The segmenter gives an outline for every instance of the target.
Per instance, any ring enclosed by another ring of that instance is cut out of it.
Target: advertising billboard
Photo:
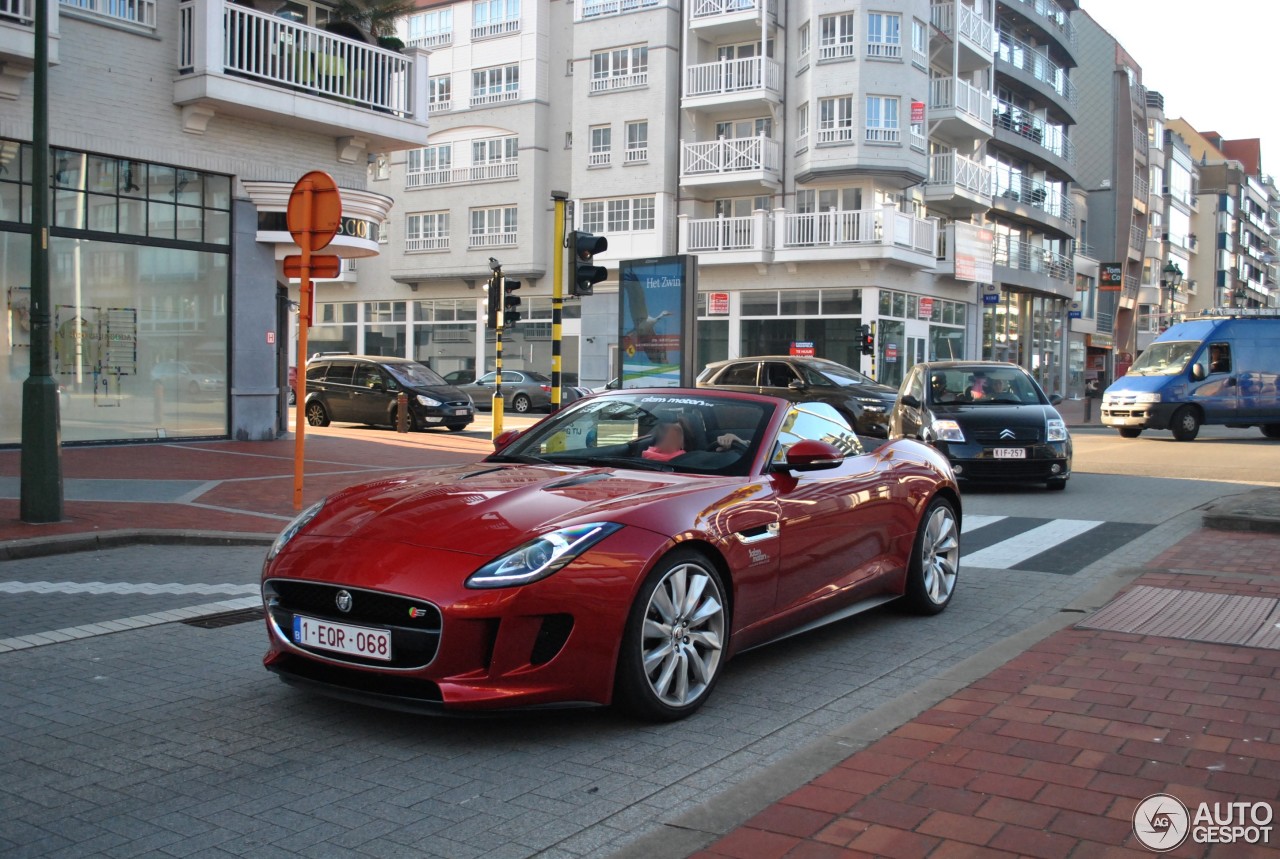
[[[688,254],[664,257],[620,261],[618,377],[622,388],[694,386],[696,351],[696,257]]]
[[[993,280],[993,262],[994,234],[991,229],[957,222],[954,226],[954,249],[955,279],[990,284]]]

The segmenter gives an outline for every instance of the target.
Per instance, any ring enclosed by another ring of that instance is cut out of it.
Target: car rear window
[[[355,368],[353,364],[346,363],[342,364],[335,363],[330,365],[325,377],[325,381],[329,383],[348,384],[352,383]]]

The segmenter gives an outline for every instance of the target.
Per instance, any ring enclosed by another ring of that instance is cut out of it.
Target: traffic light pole
[[[872,348],[870,355],[871,361],[871,371],[869,375],[873,380],[878,380],[876,366],[876,349],[878,345],[875,334],[877,323],[873,320],[870,324]]]
[[[48,139],[48,4],[36,1],[34,11],[33,130],[32,221],[30,303],[31,339],[29,376],[23,384],[20,472],[20,518],[26,523],[41,524],[61,521],[63,512],[63,488],[60,443],[60,421],[57,385],[52,375],[51,295],[48,259],[50,177]]]
[[[567,195],[563,192],[553,191],[552,195],[554,202],[552,306],[552,375],[551,409],[552,413],[558,412],[562,401],[562,359],[561,354],[563,298],[563,266],[565,230],[565,206]]]
[[[492,423],[491,438],[496,439],[503,431],[503,412],[502,377],[503,345],[502,340],[505,311],[505,278],[500,267],[494,271],[492,282],[496,288],[489,300],[498,302],[495,349],[495,389],[492,401]]]

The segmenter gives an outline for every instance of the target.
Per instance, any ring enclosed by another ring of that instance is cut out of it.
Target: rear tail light
[[[549,393],[551,392],[551,386],[547,385],[541,385],[540,387],[544,392]]]

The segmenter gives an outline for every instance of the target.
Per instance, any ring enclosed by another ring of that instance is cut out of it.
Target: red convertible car
[[[868,450],[831,406],[758,395],[683,389],[620,390],[584,399],[522,432],[500,435],[495,453],[476,463],[398,474],[342,491],[304,511],[281,533],[269,552],[261,580],[270,642],[264,665],[283,679],[338,697],[414,711],[474,711],[500,708],[616,704],[644,718],[671,721],[703,705],[732,654],[898,599],[925,615],[943,611],[954,593],[959,563],[960,497],[947,459],[927,445],[903,438]]]

